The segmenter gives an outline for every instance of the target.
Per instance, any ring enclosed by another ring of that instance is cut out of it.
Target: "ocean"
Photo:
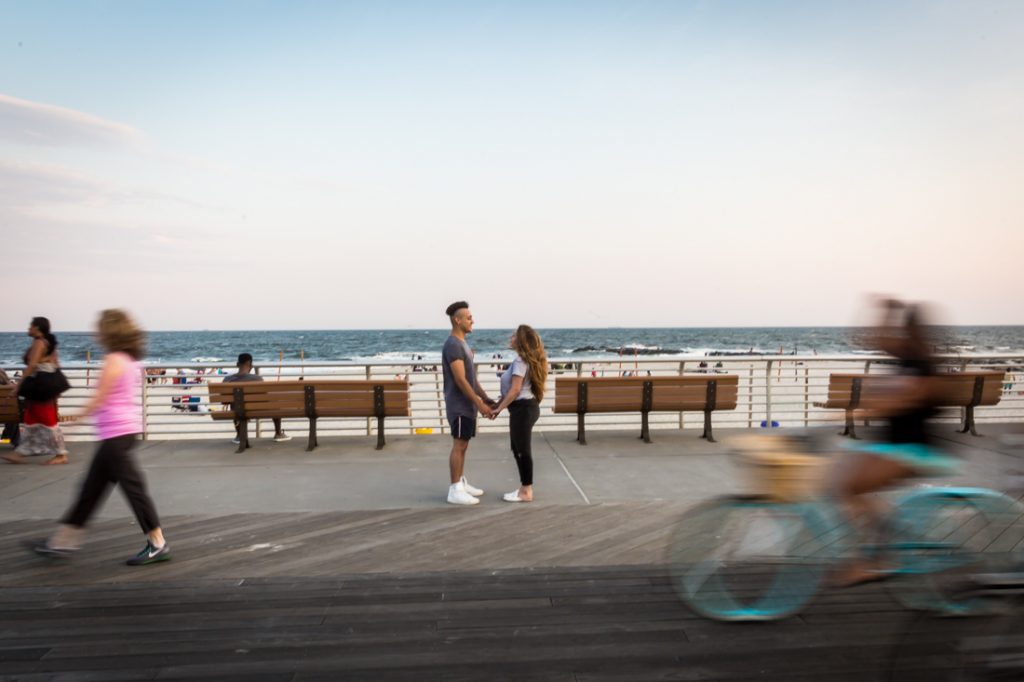
[[[156,362],[233,362],[239,352],[250,352],[258,362],[297,361],[354,361],[437,362],[448,330],[425,330],[162,331],[149,333],[147,361]],[[748,354],[844,354],[865,352],[855,341],[865,330],[848,327],[791,327],[783,328],[605,328],[539,329],[550,358],[580,360],[639,355],[648,357],[717,356]],[[959,326],[936,328],[936,351],[959,353],[1024,354],[1024,326]],[[57,331],[62,362],[83,362],[89,353],[94,360],[102,354],[91,333]],[[507,343],[511,329],[477,329],[468,339],[480,359],[509,354]],[[18,364],[30,341],[24,333],[0,333],[0,365]]]

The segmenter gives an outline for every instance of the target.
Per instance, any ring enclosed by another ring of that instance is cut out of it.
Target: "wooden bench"
[[[827,401],[814,403],[815,407],[845,410],[845,428],[841,434],[856,438],[854,415],[855,410],[883,410],[893,407],[889,389],[901,379],[897,376],[880,374],[874,375],[846,373],[831,373],[829,379]],[[935,375],[931,380],[935,383],[937,401],[936,407],[964,407],[963,422],[958,432],[977,436],[974,414],[974,407],[996,405],[1000,400],[1005,373],[996,371],[970,371]]]
[[[307,451],[312,451],[318,444],[316,425],[318,419],[330,417],[376,417],[378,421],[376,449],[381,450],[385,444],[384,427],[385,417],[410,416],[409,391],[408,380],[346,380],[218,382],[209,384],[211,415],[214,420],[240,420],[243,426],[239,431],[239,453],[250,447],[248,436],[248,420],[266,418],[305,418],[309,420],[309,437]],[[217,412],[212,407],[219,402],[229,408]]]
[[[642,416],[641,439],[650,443],[649,412],[672,412],[699,411],[704,413],[704,429],[702,437],[713,443],[711,413],[716,410],[732,410],[737,406],[738,376],[725,374],[631,377],[556,377],[554,413],[566,414],[575,413],[578,417],[578,442],[586,444],[584,417],[589,413],[640,412]]]
[[[8,423],[20,422],[20,402],[17,396],[17,386],[13,384],[0,385],[0,425]]]

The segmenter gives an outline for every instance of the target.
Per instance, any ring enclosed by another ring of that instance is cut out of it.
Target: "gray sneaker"
[[[76,553],[77,549],[67,548],[56,548],[52,547],[44,540],[39,542],[25,542],[25,546],[33,551],[38,555],[53,559],[66,559],[70,558]]]
[[[163,547],[157,548],[153,546],[149,541],[147,545],[137,554],[126,561],[126,564],[130,566],[140,566],[168,560],[172,557],[169,548],[169,544],[165,543]]]

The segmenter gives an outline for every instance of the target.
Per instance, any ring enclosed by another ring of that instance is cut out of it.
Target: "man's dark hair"
[[[446,314],[449,318],[453,317],[456,313],[458,311],[469,307],[469,304],[465,301],[457,301],[448,306],[446,310]]]
[[[249,365],[253,365],[253,356],[249,353],[240,353],[236,365],[236,366],[240,367],[247,364]]]

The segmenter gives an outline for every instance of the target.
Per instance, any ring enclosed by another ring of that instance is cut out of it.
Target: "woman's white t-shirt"
[[[503,397],[509,393],[513,377],[518,376],[523,377],[523,382],[521,390],[516,399],[532,399],[534,396],[528,372],[529,368],[527,362],[517,355],[512,361],[501,376],[500,382],[501,396]]]

